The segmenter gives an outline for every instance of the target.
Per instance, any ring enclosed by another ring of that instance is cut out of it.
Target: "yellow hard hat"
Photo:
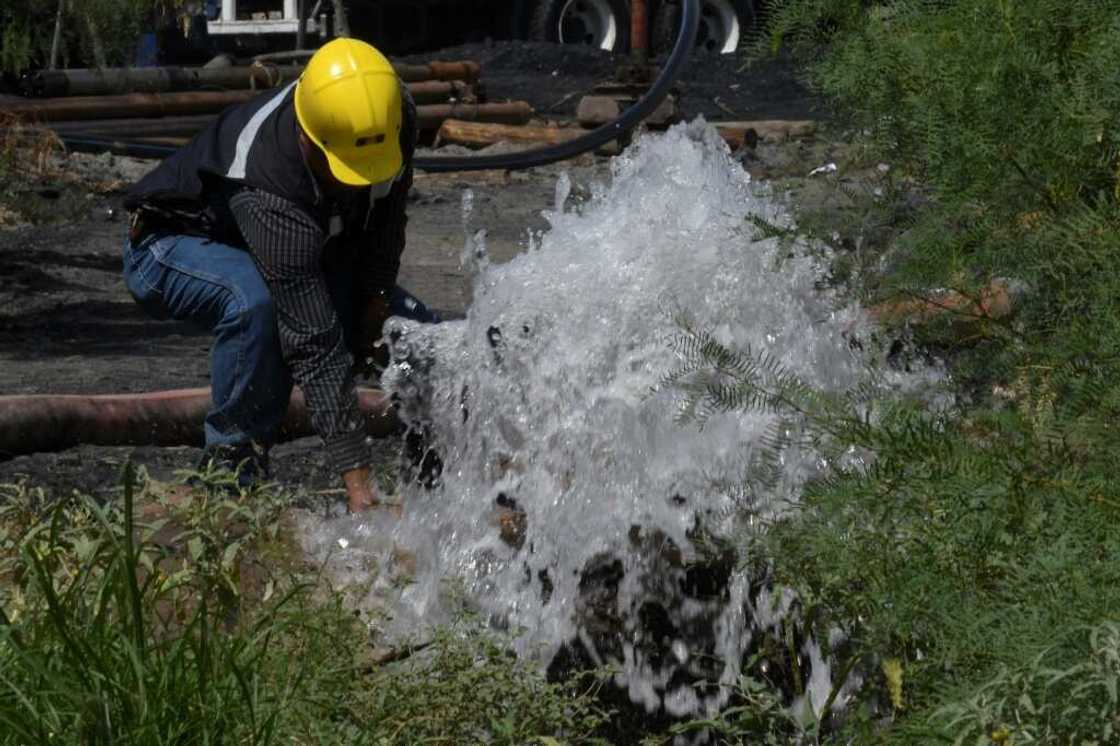
[[[294,96],[297,119],[306,134],[325,154],[332,174],[342,183],[353,186],[363,186],[391,180],[400,173],[403,163],[399,134],[402,126],[402,104],[400,82],[389,60],[371,45],[355,39],[340,38],[323,45],[310,59],[296,86]]]

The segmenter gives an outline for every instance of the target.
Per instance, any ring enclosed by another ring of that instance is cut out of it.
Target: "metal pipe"
[[[144,117],[154,117],[185,114],[216,113],[228,106],[247,101],[259,92],[246,90],[242,91],[191,92],[171,93],[137,93],[114,96],[89,96],[43,99],[5,107],[4,112],[25,119],[49,122],[75,120],[110,119],[123,116]]]
[[[129,132],[129,138],[144,137],[191,136],[213,120],[212,116],[181,116],[145,120],[129,119],[57,122],[50,125],[66,148],[78,152],[106,152],[140,158],[164,158],[174,152],[174,147],[138,142],[118,137],[122,132]],[[505,124],[524,124],[532,118],[533,110],[525,101],[499,104],[456,104],[417,106],[419,128],[423,131],[436,131],[448,119]]]
[[[118,137],[125,132],[128,137],[145,136],[182,136],[195,134],[215,119],[212,115],[178,116],[146,119],[138,118],[52,122],[48,126],[60,135]],[[534,113],[532,108],[527,102],[510,102],[495,104],[478,104],[460,103],[417,106],[418,126],[423,131],[437,131],[445,120],[450,119],[501,124],[523,124],[529,121]]]
[[[416,64],[394,63],[393,68],[404,82],[414,82],[426,80],[461,80],[465,82],[476,82],[481,72],[481,65],[474,61],[456,61],[448,62],[437,61],[426,64]],[[298,50],[264,54],[254,56],[253,60],[262,62],[297,59],[307,59],[314,54],[314,50]]]
[[[472,61],[466,61],[446,62],[434,61],[419,67],[422,69],[427,67],[427,73],[430,77],[421,79],[441,80],[445,81],[458,80],[470,83],[478,82],[481,72],[481,67],[479,63]],[[393,65],[404,82],[413,82],[402,73],[401,66]]]
[[[90,396],[76,395],[30,395],[0,396],[0,459],[31,453],[57,451],[83,444],[94,445],[201,445],[203,440],[203,422],[211,406],[210,389],[202,388],[150,393]],[[374,437],[386,437],[398,431],[398,423],[388,396],[376,389],[359,389],[358,393],[367,433]],[[314,434],[303,394],[295,388],[280,433],[280,441]]]
[[[172,137],[193,136],[214,120],[214,115],[188,115],[154,118],[132,118],[53,122],[49,128],[62,135],[116,138],[127,132],[128,138],[149,137]]]
[[[161,94],[128,94],[113,96],[68,97],[32,100],[3,106],[2,112],[33,122],[64,122],[163,117],[204,114],[216,114],[228,106],[246,101],[258,95],[258,91],[238,91],[165,93]],[[523,123],[532,116],[532,108],[525,101],[496,104],[426,104],[418,107],[421,129],[436,129],[444,119],[450,118],[507,123]],[[419,85],[420,99],[447,101],[454,93],[466,98],[466,87],[448,81]],[[83,133],[103,129],[92,125],[82,128]]]
[[[296,44],[296,50],[301,50],[305,49],[306,32],[306,25],[308,16],[307,9],[307,0],[297,0],[297,13],[298,19],[297,23]]]
[[[306,60],[313,56],[316,50],[290,50],[259,54],[253,57],[253,62],[269,62],[283,60],[294,60],[292,59]]]
[[[117,137],[122,133],[128,133],[129,138],[157,136],[191,136],[200,131],[215,118],[210,114],[182,115],[147,118],[126,118],[52,121],[49,128],[62,135],[77,135]],[[432,116],[430,106],[437,102],[446,104],[452,99],[467,101],[473,97],[475,91],[469,86],[460,82],[429,81],[410,85],[409,90],[425,115],[426,120]],[[486,117],[488,110],[484,109],[481,116]],[[457,104],[461,108],[472,104]]]
[[[147,68],[82,68],[66,70],[40,71],[27,75],[22,83],[25,93],[39,97],[115,95],[136,92],[148,93],[213,89],[227,89],[236,90],[274,87],[298,78],[303,68],[297,65],[280,66],[263,64],[247,66],[187,68],[175,66]]]
[[[533,168],[565,160],[595,149],[628,132],[658,107],[686,64],[693,48],[699,24],[700,0],[682,0],[682,18],[674,47],[653,85],[639,100],[616,120],[569,142],[522,152],[486,156],[448,157],[439,156],[415,158],[414,165],[417,170],[435,173],[457,172],[492,169],[516,170]],[[68,147],[89,146],[89,141],[83,142],[68,138],[61,138]],[[142,157],[166,157],[174,152],[174,148],[164,148],[162,154]]]
[[[146,136],[133,138],[128,142],[140,145],[150,145],[154,146],[163,145],[170,146],[178,148],[188,144],[191,138],[182,136]]]
[[[44,70],[29,74],[22,82],[23,91],[37,97],[89,96],[190,91],[213,89],[237,90],[276,87],[298,78],[304,68],[300,65],[276,65],[260,62],[246,66],[200,68],[171,66],[148,68],[80,68],[65,70]],[[408,83],[428,81],[458,81],[466,83],[478,82],[481,67],[475,62],[437,62],[427,65],[394,65],[402,80]]]
[[[534,112],[528,102],[516,102],[485,104],[450,104],[418,106],[417,109],[419,130],[430,131],[438,130],[445,120],[454,119],[505,124],[525,124],[532,118]]]
[[[646,0],[631,0],[631,30],[630,34],[631,54],[634,61],[639,64],[645,64],[648,60],[648,39],[649,35],[648,8]]]
[[[406,84],[407,89],[417,105],[444,103],[454,100],[460,101],[476,98],[477,92],[473,85],[460,81],[441,81],[433,80]]]
[[[71,152],[105,153],[136,158],[160,160],[167,157],[179,149],[177,146],[139,143],[128,141],[65,135],[59,138],[65,147]]]

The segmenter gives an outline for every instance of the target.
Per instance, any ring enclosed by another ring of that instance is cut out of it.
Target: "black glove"
[[[384,323],[391,315],[388,293],[378,293],[368,298],[361,311],[354,351],[356,373],[366,379],[377,376],[387,367],[389,360],[388,346],[378,343],[382,336]]]

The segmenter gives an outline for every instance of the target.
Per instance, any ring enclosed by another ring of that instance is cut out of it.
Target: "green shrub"
[[[580,743],[603,721],[585,686],[546,684],[538,670],[506,653],[497,639],[467,625],[441,631],[424,652],[399,664],[370,663],[368,632],[342,599],[296,560],[280,526],[286,500],[266,490],[224,499],[221,491],[197,490],[184,500],[158,500],[160,518],[142,523],[135,514],[137,487],[127,472],[120,500],[63,499],[47,512],[49,497],[40,490],[6,486],[0,495],[0,698],[0,744],[199,743],[267,743],[368,744],[492,742],[517,745],[547,736]],[[229,475],[203,475],[216,487],[231,483]]]
[[[319,717],[347,720],[350,654],[362,640],[350,618],[339,607],[312,608],[306,587],[298,583],[266,600],[257,610],[242,609],[235,577],[251,541],[262,538],[262,512],[241,501],[215,501],[201,495],[184,508],[174,540],[159,536],[167,521],[144,527],[133,516],[135,485],[127,477],[121,505],[100,504],[89,498],[61,501],[45,521],[36,520],[27,491],[12,490],[5,502],[4,574],[15,581],[5,593],[0,638],[0,743],[77,743],[270,742],[286,732],[305,732]],[[227,522],[244,524],[235,537]]]
[[[364,698],[376,724],[374,742],[380,744],[444,744],[489,743],[513,746],[528,743],[588,743],[605,719],[587,696],[579,696],[581,682],[547,683],[530,664],[518,662],[495,638],[483,635],[465,638],[445,632],[435,638],[435,654],[418,666],[403,666],[367,691]],[[589,694],[596,690],[599,682],[591,678],[582,687]]]
[[[1113,4],[1086,0],[1031,0],[1012,2],[993,0],[774,0],[770,12],[770,39],[807,56],[814,83],[876,148],[877,155],[922,181],[934,200],[916,229],[901,242],[897,253],[906,259],[894,267],[895,288],[921,289],[931,285],[977,287],[993,275],[1015,276],[1032,286],[1041,307],[1052,299],[1039,294],[1057,292],[1049,283],[1062,283],[1111,262],[1111,245],[1095,245],[1115,228],[1120,169],[1120,18]],[[1069,237],[1077,240],[1078,254],[1066,255]]]
[[[720,346],[702,332],[685,327],[680,345],[686,364],[674,382],[695,412],[759,408],[783,414],[783,429],[835,455],[853,449],[867,457],[867,466],[841,466],[806,487],[799,508],[748,541],[772,563],[777,580],[798,591],[808,620],[820,633],[837,625],[850,635],[852,655],[868,680],[848,713],[844,736],[858,743],[1104,743],[1116,740],[1115,620],[1120,601],[1120,490],[1115,475],[1120,364],[1120,8],[1093,0],[773,0],[762,54],[784,47],[807,61],[808,75],[876,158],[890,163],[899,183],[916,182],[923,198],[894,224],[895,234],[877,237],[885,271],[845,275],[866,300],[922,296],[939,287],[974,294],[996,277],[1011,278],[1022,290],[1012,319],[976,319],[965,336],[952,329],[953,316],[893,335],[947,360],[958,403],[952,411],[937,414],[869,392],[831,398],[809,390],[769,358]],[[758,484],[790,438],[775,431],[768,456],[755,464]]]
[[[1033,710],[1020,708],[1006,726],[1011,734],[1101,731],[1111,720],[1084,722],[1088,713],[1112,706],[1104,675],[1075,681],[1088,703],[1078,709],[1062,706],[1069,692],[1040,680],[1055,670],[1099,671],[1101,655],[1108,665],[1109,634],[1100,633],[1087,654],[1084,628],[1109,623],[1120,606],[1120,490],[1108,461],[1119,445],[1115,432],[1087,431],[1082,401],[1071,408],[1024,380],[1017,409],[934,415],[918,404],[875,395],[873,387],[833,397],[811,390],[766,355],[737,352],[686,326],[677,345],[685,365],[667,380],[683,394],[683,411],[693,417],[716,411],[746,409],[775,412],[782,416],[769,441],[768,457],[756,460],[749,476],[752,489],[761,490],[778,475],[772,466],[786,447],[811,444],[835,465],[830,473],[806,485],[797,510],[744,537],[752,546],[744,554],[768,559],[776,582],[797,591],[807,620],[822,641],[837,627],[845,632],[851,652],[832,666],[842,686],[845,670],[876,671],[884,661],[894,661],[897,692],[890,695],[887,676],[871,675],[848,719],[849,735],[892,743],[920,742],[952,735],[963,719],[1007,705],[991,691],[1006,684],[1007,674],[1035,670]],[[860,462],[841,459],[844,453],[863,454]],[[873,736],[889,721],[894,729]]]
[[[932,717],[953,739],[956,744],[984,742],[1105,744],[1115,742],[1120,731],[1118,687],[1120,676],[1120,629],[1115,622],[1106,622],[1088,630],[1078,630],[1075,650],[1062,650],[1058,656],[1046,650],[1021,670],[1004,670],[963,702],[955,702],[936,711]]]

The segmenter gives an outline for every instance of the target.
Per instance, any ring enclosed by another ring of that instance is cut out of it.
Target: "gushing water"
[[[636,702],[676,714],[711,711],[725,702],[751,640],[766,632],[790,604],[780,590],[753,587],[734,556],[713,560],[697,542],[699,524],[707,541],[728,534],[743,514],[741,479],[774,418],[759,412],[715,413],[702,428],[677,423],[674,394],[657,386],[680,362],[668,342],[679,331],[673,312],[680,310],[726,345],[767,352],[807,383],[826,391],[845,391],[869,379],[868,367],[843,334],[864,322],[857,308],[841,308],[821,286],[822,260],[755,236],[749,215],[784,225],[790,221],[734,161],[712,129],[700,122],[642,139],[614,162],[611,185],[597,185],[582,206],[570,207],[572,186],[566,175],[560,178],[547,232],[533,238],[528,251],[502,266],[487,262],[484,233],[470,225],[470,195],[464,199],[464,263],[474,274],[474,301],[465,320],[427,327],[395,321],[394,364],[383,381],[399,400],[402,414],[443,462],[438,479],[404,489],[405,518],[338,518],[308,527],[307,549],[320,559],[332,554],[331,571],[370,608],[390,608],[393,632],[408,633],[449,620],[448,580],[453,578],[489,622],[513,632],[521,653],[550,661],[558,651],[580,648],[592,664],[611,660],[622,668],[616,680]],[[796,500],[799,487],[822,467],[819,454],[791,449],[782,455],[782,478],[765,495],[753,494],[752,515],[770,515]],[[820,709],[832,685],[828,666],[811,640],[800,650],[809,667],[807,708]]]

